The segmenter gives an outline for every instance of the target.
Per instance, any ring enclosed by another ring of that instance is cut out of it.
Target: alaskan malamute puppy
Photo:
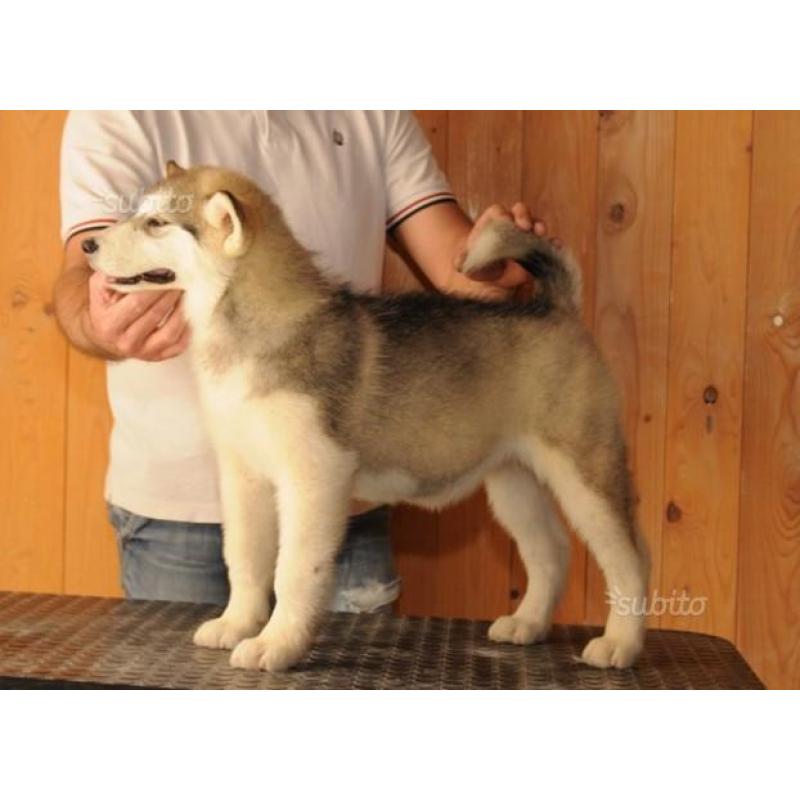
[[[380,297],[355,293],[325,277],[289,230],[280,210],[252,181],[230,171],[206,166],[184,170],[171,162],[165,179],[150,191],[136,214],[83,243],[93,267],[104,272],[119,292],[180,287],[185,291],[185,309],[193,331],[191,355],[219,465],[224,521],[224,552],[231,584],[230,602],[220,617],[202,624],[193,640],[200,646],[232,649],[232,666],[284,671],[308,652],[332,590],[335,555],[342,544],[351,497],[381,503],[405,502],[435,509],[456,502],[484,484],[495,515],[516,541],[528,575],[528,589],[515,614],[497,619],[488,631],[492,640],[528,645],[546,636],[566,570],[568,545],[543,486],[549,487],[577,532],[586,540],[615,596],[632,599],[621,608],[643,607],[647,568],[635,521],[634,502],[614,383],[578,313],[579,274],[566,257],[544,241],[503,221],[490,224],[466,258],[466,272],[501,258],[515,258],[539,279],[541,292],[528,304],[496,303],[425,294]],[[597,667],[629,667],[643,648],[644,618],[611,606],[604,634],[589,642],[581,657]],[[271,616],[268,601],[273,586],[278,600]]]

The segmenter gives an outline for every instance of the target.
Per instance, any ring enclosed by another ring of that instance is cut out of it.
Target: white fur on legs
[[[219,463],[221,495],[223,511],[223,552],[228,571],[231,593],[227,607],[221,616],[203,623],[196,631],[193,641],[196,645],[213,648],[232,649],[242,640],[257,633],[269,618],[269,594],[272,590],[278,542],[278,533],[275,494],[270,484],[244,468],[239,460],[233,456],[220,454]]]
[[[554,608],[563,587],[569,560],[569,545],[565,529],[555,511],[550,497],[530,470],[518,465],[509,465],[494,471],[486,480],[487,493],[494,515],[515,540],[528,577],[527,590],[519,606],[512,615],[498,617],[489,630],[489,638],[495,641],[527,644],[544,639],[549,631]]]
[[[647,561],[634,542],[635,534],[632,523],[614,511],[609,502],[585,482],[573,461],[554,448],[534,440],[528,455],[531,464],[540,478],[550,486],[577,532],[586,542],[603,572],[610,593],[629,600],[622,608],[612,604],[603,635],[590,641],[583,651],[582,658],[588,664],[603,668],[611,667],[624,668],[631,666],[638,656],[644,644],[645,622],[644,615],[632,613],[632,609],[643,609],[647,583]]]
[[[280,523],[280,543],[275,582],[277,601],[275,610],[268,624],[256,637],[242,641],[231,654],[231,665],[238,668],[283,671],[301,660],[311,646],[319,620],[327,606],[334,583],[335,558],[344,538],[348,514],[354,468],[352,460],[323,449],[312,454],[307,449],[294,456],[302,459],[299,470],[288,470],[287,478],[278,487],[278,503]]]

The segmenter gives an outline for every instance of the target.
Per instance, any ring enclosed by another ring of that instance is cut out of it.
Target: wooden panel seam
[[[747,193],[748,207],[748,216],[745,277],[744,288],[745,292],[742,337],[744,351],[742,361],[741,384],[741,409],[739,435],[740,450],[739,455],[739,485],[737,527],[735,554],[736,562],[734,616],[734,640],[738,648],[740,642],[739,619],[740,613],[740,589],[742,577],[742,565],[740,555],[742,549],[744,493],[742,489],[744,485],[745,452],[744,447],[744,434],[746,411],[745,394],[747,390],[746,380],[748,373],[749,348],[747,343],[750,306],[749,288],[750,284],[753,217],[753,181],[754,159],[753,154],[755,134],[755,111],[750,113],[750,141],[749,148],[750,158]]]

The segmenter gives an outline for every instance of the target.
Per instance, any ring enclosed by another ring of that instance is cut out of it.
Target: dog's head
[[[183,169],[171,160],[167,165],[166,177],[146,193],[133,215],[81,243],[92,267],[104,273],[115,290],[122,292],[161,290],[166,288],[189,289],[201,283],[225,283],[233,273],[239,260],[245,257],[250,249],[256,232],[278,210],[256,185],[237,173],[213,167]]]

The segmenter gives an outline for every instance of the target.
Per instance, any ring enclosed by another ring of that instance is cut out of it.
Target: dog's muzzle
[[[121,285],[134,285],[143,281],[156,284],[167,284],[175,281],[175,273],[170,269],[159,268],[135,275],[127,277],[121,277],[106,275],[106,278],[109,283]],[[87,238],[81,242],[81,249],[86,255],[91,255],[97,252],[99,248],[98,242],[93,238]]]

